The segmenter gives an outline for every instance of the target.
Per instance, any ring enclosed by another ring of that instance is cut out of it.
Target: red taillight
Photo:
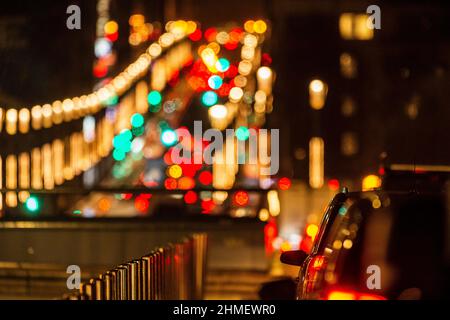
[[[311,264],[311,268],[315,270],[315,271],[319,271],[324,269],[325,265],[325,257],[323,256],[316,256],[312,259]]]
[[[388,300],[384,297],[379,295],[371,294],[366,294],[364,293],[359,295],[359,299],[357,300]]]
[[[315,255],[311,260],[308,265],[308,269],[306,277],[306,292],[309,293],[315,291],[318,284],[322,282],[322,275],[325,270],[326,266],[326,259],[324,256],[320,255]]]
[[[357,292],[358,291],[348,290],[330,290],[326,296],[326,300],[386,300],[386,298],[382,296],[373,294]]]
[[[345,291],[341,291],[333,290],[328,293],[326,300],[357,300],[355,294],[351,292]]]

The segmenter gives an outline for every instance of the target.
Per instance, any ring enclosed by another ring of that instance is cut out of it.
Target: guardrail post
[[[94,293],[95,291],[94,298],[96,300],[103,300],[105,299],[104,294],[104,287],[103,280],[99,278],[95,279],[93,279]]]
[[[206,268],[207,238],[206,234],[200,233],[187,238],[180,242],[157,248],[149,254],[140,258],[121,265],[99,276],[99,278],[91,279],[86,283],[81,284],[78,294],[69,294],[65,299],[86,300],[151,300],[178,299],[182,300],[191,299],[203,299],[204,283]]]
[[[140,266],[141,286],[141,300],[149,300],[149,291],[150,287],[149,286],[150,282],[149,275],[149,260],[145,258],[147,258],[148,257],[143,257],[139,260]]]
[[[128,296],[128,282],[127,284],[128,271],[127,267],[124,265],[120,265],[118,268],[118,300],[125,300],[129,299]]]
[[[112,276],[109,270],[107,273],[100,275],[100,279],[104,280],[103,281],[104,291],[104,300],[112,300]]]

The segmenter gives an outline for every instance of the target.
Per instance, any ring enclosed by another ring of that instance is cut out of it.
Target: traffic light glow
[[[201,100],[204,105],[208,107],[212,106],[216,104],[218,100],[218,98],[217,94],[213,91],[208,91],[204,92],[201,98]]]
[[[174,145],[177,141],[177,136],[174,130],[170,129],[167,129],[163,131],[161,135],[161,142],[166,146],[170,146]]]
[[[141,114],[137,113],[135,113],[131,118],[131,120],[130,121],[132,126],[136,128],[139,127],[143,126],[144,122],[144,118]]]
[[[37,198],[33,196],[31,196],[26,200],[25,205],[27,210],[31,212],[35,212],[39,210],[39,202]]]
[[[241,126],[236,130],[235,134],[238,140],[243,141],[247,140],[249,138],[250,134],[249,129],[247,127]]]
[[[151,91],[148,95],[148,99],[147,99],[149,104],[153,106],[156,106],[160,104],[162,100],[162,96],[161,96],[160,92],[153,90],[155,91]]]

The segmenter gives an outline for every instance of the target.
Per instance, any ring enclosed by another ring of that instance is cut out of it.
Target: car
[[[327,208],[310,253],[299,250],[282,252],[281,259],[283,263],[300,266],[296,295],[298,299],[348,300],[437,299],[448,297],[450,292],[450,238],[449,193],[433,188],[424,188],[432,191],[398,190],[384,189],[360,192],[343,192],[336,194]],[[394,179],[389,179],[391,186],[395,186]]]

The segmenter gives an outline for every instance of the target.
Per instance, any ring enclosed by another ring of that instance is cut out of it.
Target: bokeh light
[[[161,96],[160,92],[153,90],[155,91],[151,91],[148,95],[148,103],[151,105],[155,106],[160,104],[162,100],[162,96]]]
[[[202,104],[208,107],[212,106],[216,104],[218,100],[218,95],[213,91],[208,91],[204,92],[201,98]]]

